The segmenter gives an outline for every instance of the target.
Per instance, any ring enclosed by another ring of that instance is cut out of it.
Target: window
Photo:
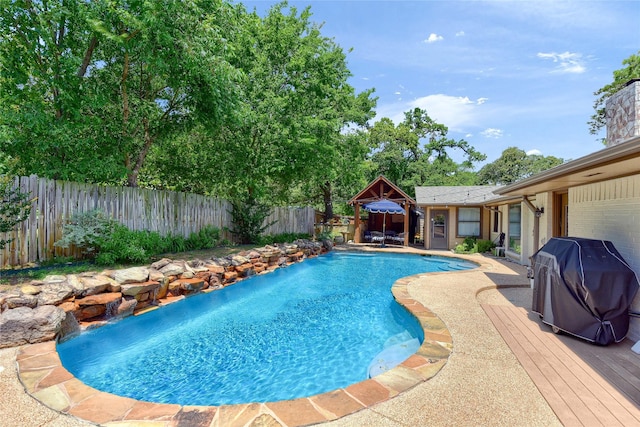
[[[509,249],[521,254],[521,206],[519,203],[509,205],[509,227],[508,231],[509,245]]]
[[[480,237],[480,208],[458,208],[458,236],[465,237]]]
[[[499,212],[496,207],[496,209],[497,210],[493,211],[493,232],[497,233],[499,230]]]

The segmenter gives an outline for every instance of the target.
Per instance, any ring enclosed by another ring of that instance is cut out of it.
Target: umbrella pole
[[[383,217],[383,239],[381,245],[381,247],[385,247],[385,236],[386,218],[386,212],[384,212]]]

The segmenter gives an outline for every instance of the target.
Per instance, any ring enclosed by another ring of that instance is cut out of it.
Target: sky
[[[448,127],[450,139],[463,139],[488,157],[484,163],[495,161],[507,147],[517,147],[529,153],[572,160],[603,149],[604,132],[591,136],[587,122],[593,113],[594,92],[613,81],[613,72],[624,67],[623,60],[640,51],[640,0],[572,1],[444,1],[326,0],[304,1],[290,0],[289,5],[301,10],[310,5],[313,21],[322,25],[321,34],[332,39],[347,53],[348,66],[353,75],[348,82],[359,92],[373,88],[377,97],[376,120],[386,116],[398,124],[404,117],[404,113],[418,107],[425,110],[432,119]],[[254,9],[263,16],[276,0],[241,1],[249,11]]]

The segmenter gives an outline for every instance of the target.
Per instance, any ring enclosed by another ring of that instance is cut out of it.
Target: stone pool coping
[[[412,281],[425,275],[438,273],[422,273],[397,280],[392,287],[392,293],[397,302],[404,306],[419,322],[424,332],[424,340],[418,351],[398,366],[378,376],[340,389],[309,397],[275,402],[212,406],[185,406],[174,404],[163,404],[141,401],[100,391],[84,384],[63,367],[57,352],[55,341],[21,347],[16,357],[18,377],[27,392],[38,401],[56,411],[96,424],[125,426],[130,425],[158,426],[183,425],[191,427],[200,426],[243,426],[253,421],[263,425],[302,426],[332,421],[388,400],[432,378],[445,366],[453,348],[452,337],[447,327],[433,312],[410,296],[407,287]]]

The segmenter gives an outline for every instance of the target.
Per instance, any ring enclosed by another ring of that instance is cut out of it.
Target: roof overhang
[[[528,196],[546,192],[567,190],[572,187],[628,176],[640,173],[640,136],[636,136],[620,144],[604,149],[583,157],[566,163],[517,182],[500,188],[495,193],[503,197],[522,196]],[[497,200],[491,200],[492,205]]]

